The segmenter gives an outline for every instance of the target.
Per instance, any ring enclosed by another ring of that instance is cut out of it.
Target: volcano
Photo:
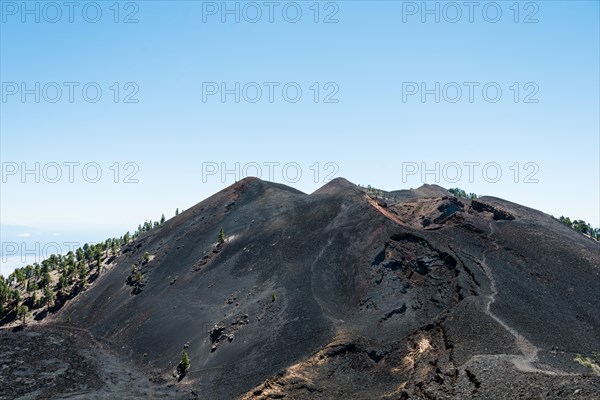
[[[600,244],[563,225],[548,214],[494,197],[459,199],[440,186],[432,185],[374,195],[344,179],[336,178],[310,195],[280,184],[248,177],[219,192],[122,247],[119,254],[93,284],[39,324],[17,332],[2,332],[4,347],[12,340],[35,341],[36,335],[70,341],[71,357],[101,354],[87,359],[80,375],[100,377],[78,390],[55,388],[50,397],[92,398],[136,388],[128,397],[224,399],[321,399],[582,398],[600,398],[600,376],[595,375],[592,357],[587,365],[573,361],[600,352]],[[184,375],[176,374],[183,350],[189,355],[190,366]],[[37,357],[46,359],[50,346],[39,346]],[[69,364],[56,353],[50,358]],[[105,366],[115,364],[108,376]]]

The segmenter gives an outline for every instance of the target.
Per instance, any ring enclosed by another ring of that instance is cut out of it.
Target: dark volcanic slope
[[[115,350],[145,369],[157,381],[171,382],[184,345],[188,345],[192,369],[180,383],[201,398],[336,398],[506,398],[511,397],[592,398],[600,392],[600,379],[572,360],[577,353],[589,355],[600,350],[600,245],[553,220],[548,215],[495,198],[459,201],[433,185],[418,190],[389,192],[401,201],[384,209],[353,184],[338,178],[309,196],[285,186],[247,178],[205,200],[129,245],[108,272],[55,316],[110,342]],[[141,285],[127,285],[133,263],[143,272]],[[219,247],[216,237],[223,226],[227,240]],[[143,261],[144,251],[151,254],[150,262]]]

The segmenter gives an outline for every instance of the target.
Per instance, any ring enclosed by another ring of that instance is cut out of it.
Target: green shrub
[[[583,357],[583,356],[579,354],[578,353],[574,359],[574,361],[590,369],[591,369],[594,374],[600,375],[600,365],[594,360],[590,357]]]

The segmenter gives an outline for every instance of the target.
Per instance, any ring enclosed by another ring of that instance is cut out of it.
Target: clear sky
[[[600,226],[599,27],[599,1],[477,2],[420,2],[384,1],[292,2],[112,1],[73,2],[1,1],[0,5],[1,135],[2,187],[1,191],[2,273],[7,274],[24,252],[56,242],[68,251],[66,243],[102,240],[134,229],[145,220],[173,216],[175,208],[187,208],[246,175],[255,175],[312,192],[333,176],[390,190],[417,187],[426,182],[504,198],[557,216],[562,214]]]

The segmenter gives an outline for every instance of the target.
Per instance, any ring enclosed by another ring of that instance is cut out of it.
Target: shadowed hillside
[[[577,354],[587,358],[600,351],[600,245],[542,213],[498,198],[458,199],[439,186],[426,185],[419,189],[381,193],[384,198],[375,198],[344,179],[336,179],[309,195],[285,186],[249,178],[228,187],[124,246],[111,269],[44,323],[62,326],[67,318],[70,326],[89,332],[159,385],[173,385],[193,398],[356,398],[360,399],[455,398],[504,398],[544,396],[550,398],[591,398],[600,392],[600,379],[591,369],[573,361]],[[178,380],[174,375],[185,348],[192,364]]]

